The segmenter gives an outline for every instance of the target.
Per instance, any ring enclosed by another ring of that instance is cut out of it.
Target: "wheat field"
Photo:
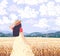
[[[26,37],[26,40],[30,45],[34,54],[34,56],[60,56],[60,39],[58,38],[49,38],[35,37]],[[12,49],[13,44],[15,39],[13,36],[13,38],[9,37],[10,38],[5,37],[4,38],[0,38],[0,56],[10,56]]]

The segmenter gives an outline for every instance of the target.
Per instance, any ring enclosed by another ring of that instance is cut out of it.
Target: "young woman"
[[[13,31],[13,36],[19,36],[19,33],[23,31],[22,28],[21,21],[20,20],[16,20],[10,27]]]
[[[27,41],[24,37],[23,31],[21,26],[21,21],[18,20],[16,21],[15,22],[12,26],[9,27],[13,30],[13,36],[18,36],[17,38],[15,38],[15,40],[14,39],[13,49],[10,56],[34,56],[34,54],[33,54],[30,44]],[[19,36],[18,36],[19,35]]]

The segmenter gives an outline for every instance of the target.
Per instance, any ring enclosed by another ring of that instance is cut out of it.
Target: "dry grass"
[[[36,55],[34,56],[60,56],[60,39],[59,38],[55,39],[57,38],[26,38],[27,42],[31,45],[33,53]],[[11,53],[14,40],[14,38],[0,38],[0,56],[10,56]]]
[[[0,56],[10,56],[12,49],[13,48],[9,47],[0,46]]]
[[[13,44],[14,38],[0,38],[0,56],[10,56],[12,50],[12,46]]]
[[[36,55],[34,56],[60,56],[60,48],[41,48],[43,49],[34,47],[33,49],[32,49],[34,54]]]
[[[60,56],[60,39],[59,38],[55,39],[57,38],[29,38],[31,39],[27,38],[27,41],[31,44],[33,53],[36,55],[34,56]]]

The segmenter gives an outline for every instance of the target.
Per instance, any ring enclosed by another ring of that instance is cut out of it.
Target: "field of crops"
[[[37,37],[32,38],[31,36],[31,38],[29,37],[27,38],[26,39],[26,40],[30,45],[32,48],[32,50],[34,54],[34,56],[60,56],[60,39],[59,38],[55,39],[57,38],[41,38],[39,37],[35,38]],[[10,56],[12,49],[12,48],[14,41],[15,38],[0,38],[0,56]]]

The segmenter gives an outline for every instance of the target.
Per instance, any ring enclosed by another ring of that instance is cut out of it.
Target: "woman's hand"
[[[14,26],[16,25],[12,24],[12,25],[8,27],[13,30]]]

